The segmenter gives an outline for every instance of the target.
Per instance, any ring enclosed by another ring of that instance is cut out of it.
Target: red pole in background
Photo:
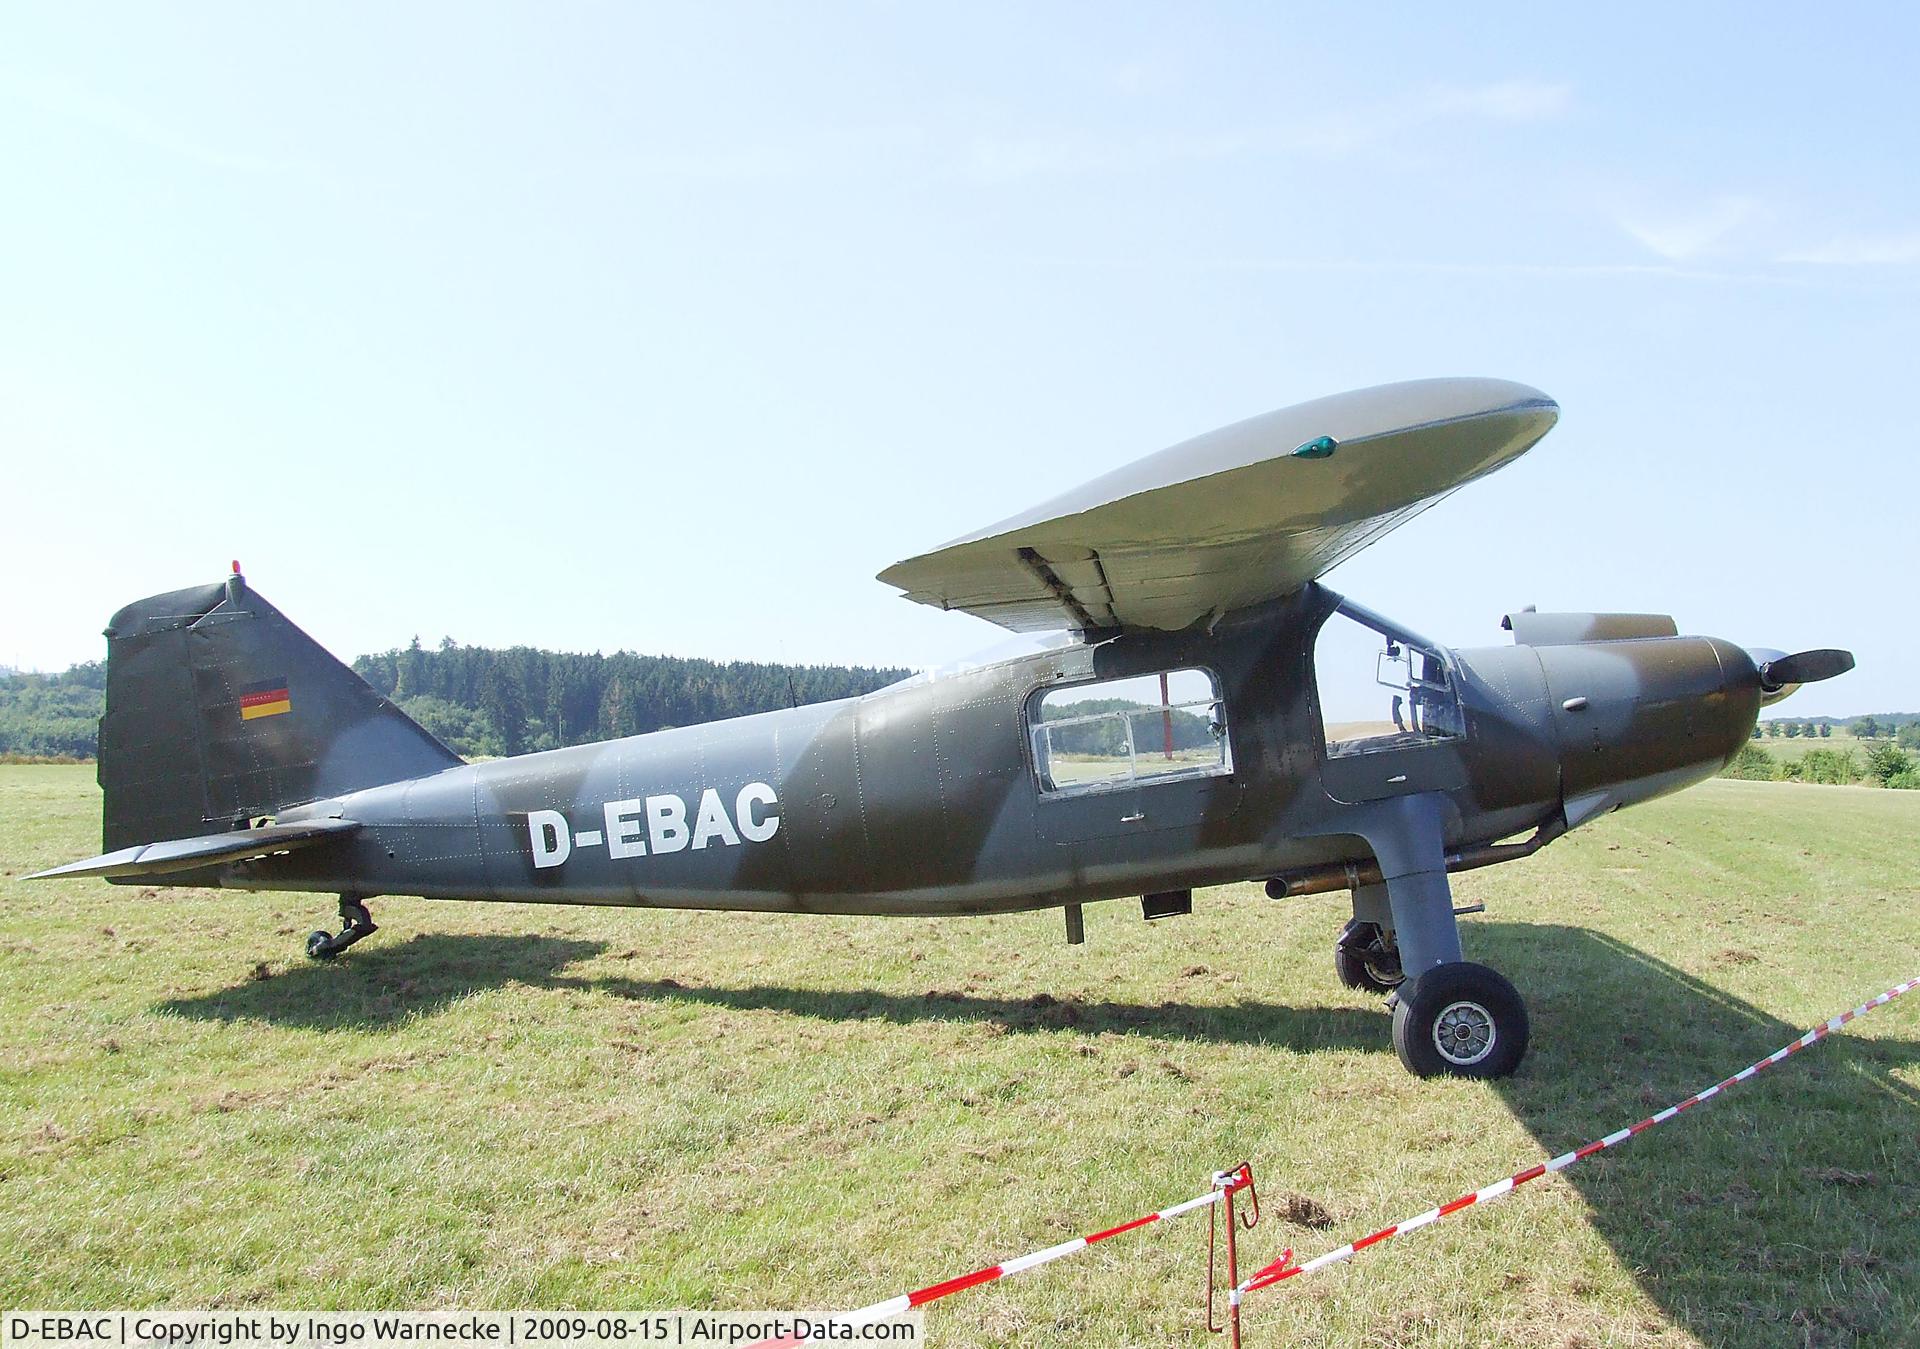
[[[1164,755],[1166,759],[1171,760],[1173,756],[1173,739],[1168,674],[1163,671],[1159,677],[1163,711]]]

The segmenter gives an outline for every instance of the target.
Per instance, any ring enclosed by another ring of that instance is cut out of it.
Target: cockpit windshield
[[[1424,745],[1463,736],[1464,721],[1443,648],[1353,602],[1344,600],[1322,627],[1315,646],[1315,672],[1328,756],[1336,757]]]

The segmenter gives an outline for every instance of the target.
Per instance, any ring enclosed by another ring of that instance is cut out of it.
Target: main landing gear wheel
[[[331,959],[377,929],[364,903],[344,895],[339,902],[339,912],[343,925],[340,933],[334,934],[319,929],[310,933],[306,943],[306,953],[310,958],[323,961]]]
[[[1405,1068],[1422,1078],[1445,1075],[1482,1079],[1510,1076],[1528,1049],[1529,1025],[1524,1003],[1512,984],[1495,970],[1468,961],[1442,964],[1406,982],[1400,989],[1393,1015],[1393,1044]]]
[[[1345,987],[1380,994],[1389,993],[1401,985],[1404,978],[1398,951],[1387,944],[1379,925],[1355,920],[1349,922],[1336,943],[1334,957],[1336,975]]]

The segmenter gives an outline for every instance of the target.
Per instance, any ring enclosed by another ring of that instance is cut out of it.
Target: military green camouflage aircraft
[[[1507,978],[1463,958],[1448,873],[1524,857],[1585,820],[1710,777],[1746,743],[1760,706],[1853,665],[1845,651],[1751,652],[1652,615],[1511,613],[1512,646],[1453,651],[1328,590],[1315,578],[1451,492],[1523,454],[1554,425],[1558,406],[1533,388],[1485,379],[1437,379],[1350,392],[1249,419],[1136,462],[1030,511],[880,573],[914,600],[1046,637],[1011,659],[922,676],[859,698],[476,764],[465,763],[282,616],[241,577],[138,601],[113,616],[99,758],[105,855],[40,873],[128,882],[339,893],[343,931],[313,933],[308,954],[331,958],[374,930],[365,901],[379,895],[843,914],[964,915],[1061,906],[1069,942],[1081,940],[1084,903],[1139,895],[1147,919],[1191,912],[1193,888],[1257,878],[1274,897],[1347,888],[1354,910],[1333,954],[1344,983],[1393,995],[1393,1045],[1413,1073],[1487,1077],[1512,1073],[1528,1045],[1527,1011]],[[1326,630],[1354,626],[1368,637],[1377,721],[1340,720],[1315,668]]]

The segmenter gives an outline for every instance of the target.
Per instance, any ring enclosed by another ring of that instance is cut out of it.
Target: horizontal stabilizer
[[[62,878],[92,876],[115,878],[164,874],[253,858],[287,851],[351,833],[361,827],[356,820],[320,819],[137,845],[39,872],[24,879]]]

